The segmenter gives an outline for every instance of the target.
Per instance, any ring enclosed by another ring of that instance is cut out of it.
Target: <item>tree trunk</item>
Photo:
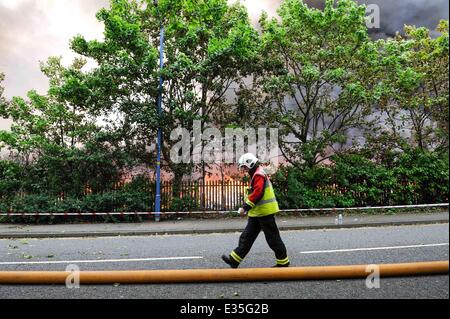
[[[173,198],[180,198],[181,196],[182,187],[183,175],[179,170],[175,169],[174,172],[173,186],[172,193]]]

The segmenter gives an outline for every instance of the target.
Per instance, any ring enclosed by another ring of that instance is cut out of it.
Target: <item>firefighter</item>
[[[244,205],[238,211],[241,216],[248,214],[248,222],[246,227],[239,239],[238,247],[232,251],[229,255],[222,255],[223,261],[233,268],[237,268],[249,252],[261,230],[264,232],[267,243],[274,252],[276,259],[276,263],[274,267],[289,267],[290,263],[285,246],[281,238],[280,233],[275,220],[275,214],[279,212],[279,208],[272,185],[267,175],[261,167],[258,159],[252,153],[247,153],[240,157],[238,164],[240,169],[247,171],[251,178],[250,188],[244,198]]]

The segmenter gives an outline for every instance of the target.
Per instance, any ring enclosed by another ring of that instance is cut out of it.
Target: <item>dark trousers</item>
[[[275,219],[274,215],[270,215],[263,217],[249,217],[247,225],[245,229],[241,235],[239,241],[239,245],[234,251],[237,255],[243,259],[249,252],[251,248],[259,234],[261,230],[264,232],[266,240],[271,249],[275,252],[275,255],[278,260],[282,260],[287,258],[287,251],[285,246],[281,238]]]

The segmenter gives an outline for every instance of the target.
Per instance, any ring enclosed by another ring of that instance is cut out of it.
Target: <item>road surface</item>
[[[68,265],[75,264],[82,270],[136,270],[171,269],[227,268],[220,258],[222,253],[228,252],[236,246],[240,233],[228,234],[178,235],[135,237],[0,240],[0,270],[55,270],[64,271]],[[26,286],[0,285],[0,299],[17,298],[141,298],[221,299],[286,298],[292,299],[317,298],[449,298],[449,276],[435,276],[381,279],[380,289],[367,289],[365,280],[344,280],[240,283],[177,284],[82,286],[77,289],[69,289],[64,286]],[[435,261],[449,259],[449,224],[412,226],[302,231],[287,231],[281,232],[293,266],[317,266]],[[240,267],[249,268],[270,267],[275,263],[273,254],[265,242],[264,237],[261,233],[253,248]]]

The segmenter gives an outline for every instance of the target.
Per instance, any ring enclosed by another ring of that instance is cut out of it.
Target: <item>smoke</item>
[[[370,31],[376,37],[385,37],[394,35],[398,31],[402,31],[405,25],[409,25],[424,26],[430,29],[434,30],[441,19],[449,20],[449,0],[401,0],[397,1],[393,0],[358,0],[359,3],[367,5],[374,4],[380,8],[380,29]],[[259,0],[270,15],[275,15],[276,9],[281,4],[282,0]],[[325,0],[303,0],[311,6],[320,9],[324,6]],[[254,13],[252,18],[256,18]]]
[[[361,4],[369,5],[373,4],[378,6],[380,15],[380,29],[369,29],[371,36],[376,39],[381,38],[386,38],[394,35],[398,32],[402,32],[405,25],[414,25],[418,27],[426,27],[432,30],[436,28],[440,20],[449,20],[449,0],[444,0],[357,0]],[[346,133],[350,140],[344,145],[334,145],[338,147],[349,147],[352,137],[360,143],[364,143],[364,139],[360,130],[356,129],[352,129]],[[276,10],[282,2],[282,0],[259,0],[268,8],[272,8],[272,10],[266,10],[269,16],[276,16]],[[309,6],[319,9],[323,9],[326,0],[304,0]],[[254,21],[258,19],[257,15],[253,14],[252,18]],[[296,142],[295,138],[292,139],[288,138],[289,142]],[[287,105],[296,110],[296,105]]]
[[[423,26],[428,28],[434,30],[441,19],[449,20],[449,4],[448,0],[403,0],[399,1],[383,0],[365,0],[360,2],[364,4],[375,4],[379,6],[380,10],[380,19],[381,27],[379,32],[388,36],[395,35],[395,32],[402,31],[405,25],[415,25],[419,27]]]

